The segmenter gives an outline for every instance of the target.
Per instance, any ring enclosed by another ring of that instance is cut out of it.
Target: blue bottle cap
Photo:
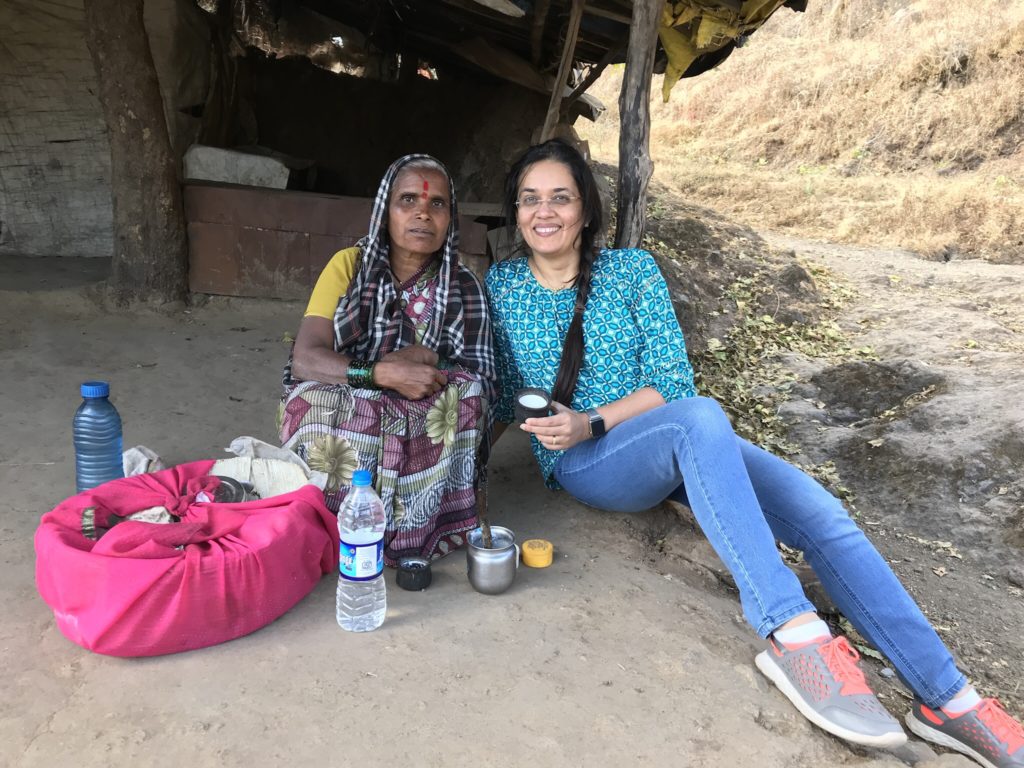
[[[352,483],[353,487],[370,486],[372,481],[372,473],[368,470],[356,470],[353,474]]]
[[[87,398],[95,398],[108,397],[110,392],[110,386],[108,382],[100,381],[89,381],[81,384],[80,388],[81,396]]]

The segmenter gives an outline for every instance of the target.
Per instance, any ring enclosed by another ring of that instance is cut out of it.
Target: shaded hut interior
[[[440,158],[451,171],[458,189],[464,256],[480,272],[493,256],[502,180],[512,159],[530,144],[555,135],[578,141],[573,126],[580,119],[597,119],[604,107],[585,92],[603,69],[643,50],[647,78],[629,85],[646,100],[651,72],[669,72],[673,80],[701,73],[721,62],[781,6],[802,10],[801,0],[310,0],[146,0],[145,22],[161,87],[174,156],[182,160],[193,291],[296,298],[302,296],[335,250],[352,244],[365,231],[368,203],[387,164],[405,152],[427,152]],[[56,16],[22,0],[0,15],[12,34],[1,60],[0,95],[12,104],[0,210],[0,255],[104,255],[110,252],[109,162],[83,41],[80,5],[74,0]],[[224,175],[215,155],[198,156],[196,147],[277,163],[284,168],[285,180],[266,184]],[[622,131],[632,154],[647,155],[646,134],[623,115]],[[59,102],[60,124],[39,120],[41,102]],[[673,28],[686,56],[672,59],[673,46],[664,46],[664,26]],[[642,35],[637,32],[637,8],[650,20]]]

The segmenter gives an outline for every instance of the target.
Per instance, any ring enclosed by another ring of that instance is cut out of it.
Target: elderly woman
[[[456,200],[452,180],[441,162],[427,155],[406,155],[393,163],[380,183],[367,235],[357,246],[338,252],[324,269],[312,293],[284,375],[284,394],[279,414],[281,442],[330,478],[325,493],[328,506],[337,512],[347,494],[354,469],[370,469],[388,514],[384,560],[391,566],[402,556],[438,557],[464,543],[464,533],[477,525],[475,491],[479,477],[478,449],[488,446],[488,411],[496,381],[492,342],[483,289],[474,274],[459,262]]]

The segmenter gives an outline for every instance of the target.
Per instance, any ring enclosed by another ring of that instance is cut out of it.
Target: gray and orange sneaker
[[[972,758],[987,768],[1024,768],[1024,727],[1008,713],[995,698],[984,698],[976,707],[957,715],[949,715],[941,708],[930,708],[917,699],[905,719],[907,725],[914,734],[927,741],[955,750]]]
[[[758,669],[776,685],[808,720],[829,733],[853,743],[880,748],[895,748],[908,740],[898,721],[889,714],[871,690],[858,664],[859,654],[844,637],[832,638],[825,637],[790,647],[770,637],[770,648],[758,654],[755,660]]]

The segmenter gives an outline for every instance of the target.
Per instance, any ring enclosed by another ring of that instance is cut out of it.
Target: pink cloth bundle
[[[309,593],[321,577],[337,569],[338,541],[336,517],[325,507],[321,490],[309,484],[291,493],[243,503],[197,502],[196,494],[212,498],[220,480],[209,475],[214,461],[197,461],[155,473],[119,479],[73,496],[43,516],[35,536],[37,588],[54,613],[60,631],[75,643],[98,653],[126,657],[159,655],[205,647],[248,634],[278,618]],[[144,509],[163,506],[181,521],[168,523],[117,520]]]

